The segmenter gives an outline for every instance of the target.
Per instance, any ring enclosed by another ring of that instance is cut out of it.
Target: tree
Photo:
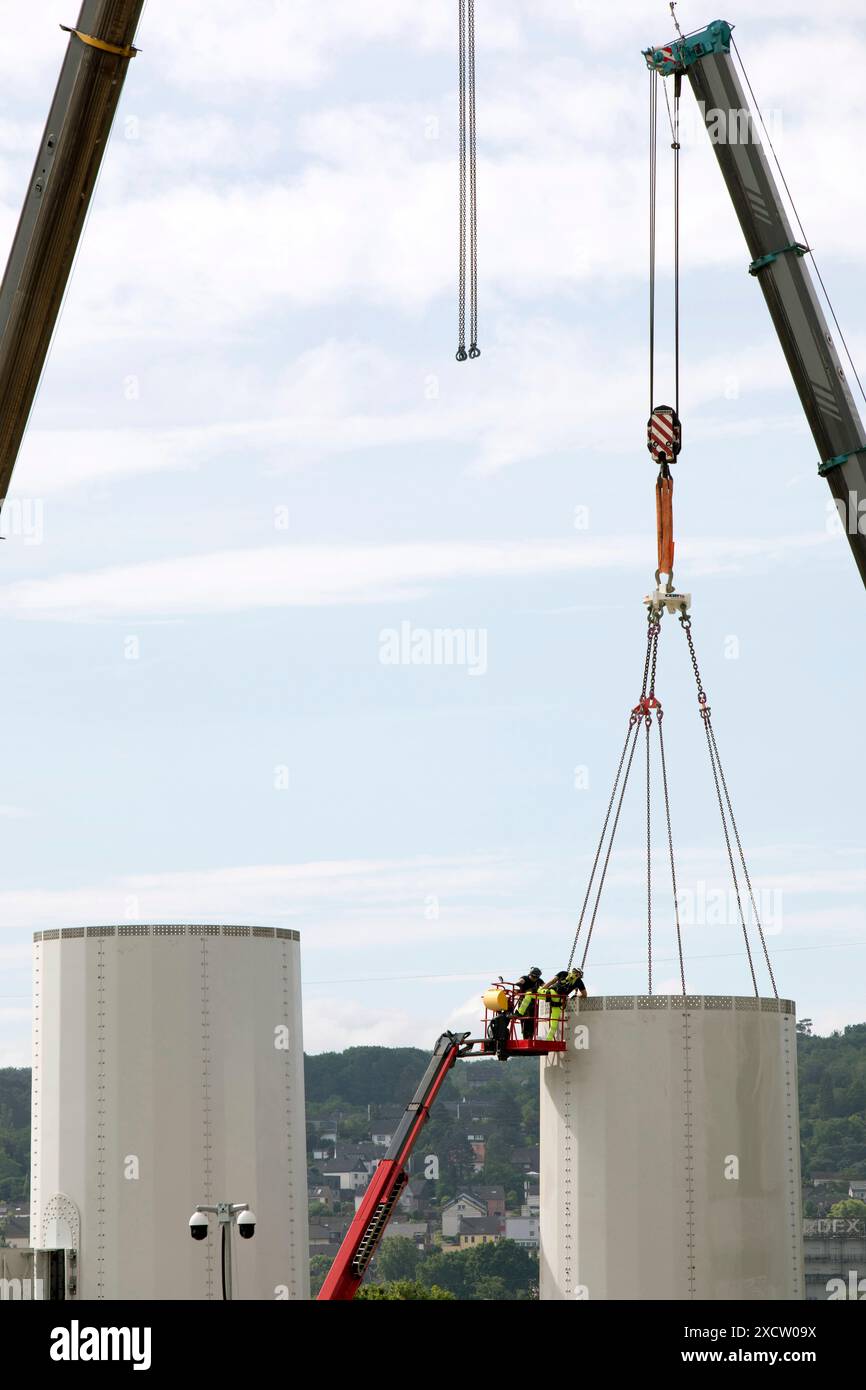
[[[473,1296],[476,1301],[508,1301],[508,1294],[504,1280],[498,1276],[487,1275],[482,1277],[475,1283]]]
[[[470,1258],[469,1275],[475,1290],[482,1281],[492,1278],[500,1279],[505,1289],[504,1297],[511,1300],[527,1300],[537,1298],[538,1271],[536,1258],[527,1250],[510,1239],[482,1244],[467,1252]]]
[[[846,1198],[833,1204],[828,1211],[828,1216],[832,1219],[855,1219],[866,1222],[866,1202],[852,1198]]]
[[[449,1290],[458,1300],[509,1301],[524,1301],[537,1298],[537,1261],[529,1252],[512,1241],[496,1241],[447,1254],[438,1253],[423,1260],[418,1267],[418,1278],[428,1286],[435,1284]]]
[[[370,1121],[365,1113],[356,1113],[342,1116],[339,1123],[338,1146],[340,1141],[352,1140],[357,1141],[370,1137]]]
[[[826,1119],[835,1116],[835,1097],[832,1077],[830,1071],[825,1071],[821,1078],[818,1095],[818,1109],[821,1117]]]
[[[441,1199],[455,1196],[469,1185],[473,1175],[475,1157],[467,1137],[465,1122],[441,1113],[433,1115],[424,1132],[422,1153],[437,1156],[439,1167],[439,1176],[437,1184],[437,1196]]]
[[[849,1116],[866,1111],[866,1077],[857,1074],[851,1081],[843,1095],[844,1113]]]
[[[363,1285],[355,1295],[355,1300],[411,1300],[415,1301],[444,1300],[454,1300],[454,1294],[436,1285],[429,1286],[416,1281],[403,1280],[381,1284]]]
[[[430,1059],[429,1053],[415,1048],[369,1046],[348,1048],[344,1051],[305,1056],[304,1065],[306,1098],[309,1104],[325,1103],[332,1112],[347,1107],[355,1109],[370,1104],[393,1104],[396,1098],[411,1097]],[[453,1078],[449,1077],[444,1084],[442,1095],[454,1097],[456,1093]]]
[[[420,1257],[420,1253],[412,1240],[405,1237],[390,1237],[383,1240],[378,1253],[376,1263],[377,1276],[384,1282],[415,1281]]]
[[[468,1252],[456,1252],[447,1254],[437,1253],[423,1260],[418,1266],[418,1279],[428,1287],[440,1287],[450,1292],[455,1299],[464,1300],[472,1298],[472,1283],[467,1261]]]
[[[318,1294],[331,1267],[332,1262],[331,1257],[317,1253],[310,1258],[310,1277],[311,1297],[315,1298]]]

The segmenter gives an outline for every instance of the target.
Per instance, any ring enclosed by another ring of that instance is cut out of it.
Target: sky
[[[472,1028],[488,980],[566,963],[644,660],[644,595],[654,580],[654,468],[647,454],[648,81],[640,49],[672,38],[667,4],[480,0],[477,9],[480,360],[455,363],[457,195],[456,6],[364,1],[149,1],[72,278],[3,516],[0,624],[4,732],[0,802],[0,1066],[30,1063],[31,933],[46,928],[135,921],[257,922],[301,931],[307,1050],[375,1043],[431,1045],[444,1027]],[[693,635],[779,989],[822,1032],[865,1019],[866,907],[863,789],[864,595],[718,169],[686,86],[682,138],[682,454],[676,468],[677,586],[693,595]],[[841,78],[866,66],[866,22],[855,0],[784,0],[727,14],[856,363],[866,365],[866,186],[861,178],[864,86]],[[746,994],[751,988],[684,635],[671,618],[661,624],[659,672],[689,991]],[[8,42],[0,53],[0,262],[7,256],[65,47],[70,0],[23,7],[0,0]],[[590,993],[643,993],[647,987],[645,772],[637,760],[585,969]],[[674,993],[679,977],[658,767],[653,798],[653,988]],[[657,397],[671,395],[672,226],[668,140],[660,142]],[[717,17],[689,3],[678,8],[684,30]]]

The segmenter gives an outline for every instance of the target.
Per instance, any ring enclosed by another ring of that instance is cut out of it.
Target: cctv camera
[[[243,1211],[238,1215],[237,1224],[238,1230],[241,1237],[247,1239],[252,1238],[255,1232],[256,1220],[254,1213],[247,1209]]]
[[[206,1214],[199,1212],[195,1212],[189,1220],[189,1228],[191,1237],[196,1240],[202,1240],[206,1239],[208,1232],[208,1220]]]

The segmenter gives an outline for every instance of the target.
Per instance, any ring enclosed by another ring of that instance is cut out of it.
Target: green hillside
[[[803,1174],[805,1182],[817,1173],[840,1173],[850,1177],[866,1178],[866,1023],[855,1024],[825,1037],[810,1034],[808,1020],[798,1024],[798,1043]],[[308,1116],[311,1121],[339,1112],[341,1135],[367,1132],[367,1105],[406,1104],[429,1060],[429,1054],[416,1048],[359,1047],[305,1058],[305,1070]],[[538,1090],[534,1072],[521,1067],[492,1067],[461,1064],[459,1075],[452,1073],[442,1091],[443,1098],[472,1097],[496,1121],[485,1179],[509,1185],[512,1169],[509,1152],[515,1146],[537,1142]],[[29,1174],[30,1070],[25,1068],[0,1068],[0,1199],[19,1200],[28,1195]],[[443,1150],[454,1154],[454,1178],[458,1179],[465,1140],[455,1119],[434,1117],[430,1126],[443,1129]]]

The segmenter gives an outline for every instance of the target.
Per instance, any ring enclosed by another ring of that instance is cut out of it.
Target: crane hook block
[[[682,425],[674,408],[666,405],[660,405],[653,408],[647,424],[647,447],[654,461],[659,464],[674,463],[681,449],[682,441]]]

